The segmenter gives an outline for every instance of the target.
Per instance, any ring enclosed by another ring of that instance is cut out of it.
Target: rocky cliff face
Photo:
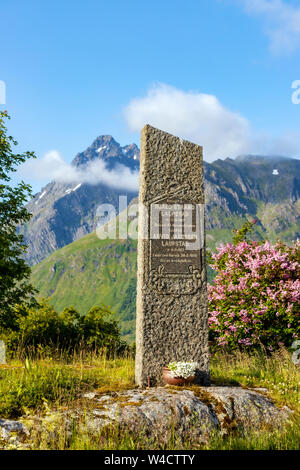
[[[207,229],[222,228],[227,228],[226,220],[230,216],[246,217],[248,215],[258,218],[263,230],[270,235],[272,231],[284,230],[295,224],[299,227],[291,230],[291,239],[299,236],[300,208],[299,204],[300,194],[300,160],[281,157],[244,156],[234,159],[218,160],[210,164],[205,163],[205,181],[207,212]],[[276,221],[271,220],[266,215],[274,208],[278,216]]]
[[[242,218],[257,218],[260,236],[273,240],[277,237],[287,241],[300,236],[300,160],[277,157],[243,156],[234,159],[218,160],[212,163],[204,163],[207,215],[206,226],[210,242],[213,244],[228,237],[228,230],[234,228]],[[118,209],[119,194],[126,195],[129,203],[138,193],[134,190],[127,190],[110,187],[102,183],[95,184],[79,183],[63,183],[51,182],[35,195],[26,208],[32,213],[32,220],[22,229],[28,246],[27,261],[32,265],[38,263],[54,251],[70,243],[95,230],[97,224],[96,209],[100,204],[109,203]],[[139,148],[134,144],[121,147],[111,136],[105,135],[99,137],[83,152],[77,154],[71,164],[83,170],[90,162],[102,160],[108,170],[118,171],[121,165],[131,171],[137,171],[139,167]]]

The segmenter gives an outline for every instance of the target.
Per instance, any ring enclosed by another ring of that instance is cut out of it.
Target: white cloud
[[[185,92],[164,84],[159,84],[152,87],[144,97],[131,100],[125,110],[125,116],[130,129],[137,132],[147,123],[163,130],[199,144],[203,146],[205,151],[204,158],[208,161],[221,157],[230,157],[246,152],[249,146],[250,130],[248,121],[239,114],[226,109],[215,96],[196,92]]]
[[[265,31],[270,40],[270,48],[273,53],[278,54],[292,53],[300,44],[300,6],[294,6],[282,0],[238,0],[238,2],[244,6],[246,12],[251,15],[256,15],[261,17],[264,23]]]
[[[130,169],[121,165],[112,170],[107,169],[103,160],[95,160],[83,168],[78,168],[66,162],[55,149],[43,155],[43,158],[27,160],[24,164],[19,167],[18,176],[31,181],[36,181],[40,182],[52,180],[63,183],[85,183],[94,184],[101,183],[111,187],[136,191],[138,188],[138,173],[130,171]]]
[[[164,84],[158,84],[151,88],[144,97],[133,99],[128,105],[124,111],[129,128],[133,131],[139,131],[147,123],[170,133],[202,145],[204,149],[204,159],[209,162],[218,158],[235,157],[241,154],[280,155],[296,157],[300,155],[300,134],[298,133],[275,136],[254,131],[249,122],[245,117],[224,107],[215,96],[194,92],[185,92]]]

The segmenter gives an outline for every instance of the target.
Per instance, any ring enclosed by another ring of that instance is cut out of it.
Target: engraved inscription
[[[159,294],[166,295],[171,295],[174,297],[178,297],[181,295],[191,295],[196,293],[200,289],[202,285],[202,281],[201,274],[200,270],[194,266],[190,265],[188,269],[189,273],[187,276],[186,274],[180,275],[165,275],[164,270],[164,266],[162,265],[157,268],[158,269],[153,269],[150,273],[150,282],[153,288],[157,290]]]
[[[164,275],[171,274],[182,274],[191,275],[190,266],[201,269],[201,249],[190,249],[196,238],[200,239],[200,229],[197,223],[196,205],[183,201],[164,200],[154,206],[156,208],[151,207],[149,220],[151,232],[150,241],[150,271],[156,270],[162,265]]]

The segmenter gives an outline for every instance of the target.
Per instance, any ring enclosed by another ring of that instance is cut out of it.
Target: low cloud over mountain
[[[98,160],[89,162],[82,168],[67,163],[56,150],[48,152],[43,158],[35,160],[29,160],[23,165],[22,174],[25,178],[38,181],[42,181],[47,178],[60,183],[81,183],[96,184],[101,183],[113,188],[136,190],[138,189],[138,171],[131,170],[127,167],[121,164],[116,165],[114,169],[108,169],[104,160]]]
[[[138,169],[139,149],[133,144],[128,146],[122,147],[110,136],[101,136],[84,152],[78,154],[70,165],[61,156],[58,151],[53,150],[45,154],[42,158],[29,160],[23,164],[19,172],[24,179],[29,179],[39,181],[50,180],[60,183],[86,183],[94,185],[100,183],[109,187],[135,191],[138,189]]]

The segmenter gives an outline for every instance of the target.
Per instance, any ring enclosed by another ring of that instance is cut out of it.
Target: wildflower
[[[171,370],[171,375],[174,377],[180,377],[187,378],[193,375],[199,363],[191,361],[189,362],[173,362],[169,363],[167,367]]]

